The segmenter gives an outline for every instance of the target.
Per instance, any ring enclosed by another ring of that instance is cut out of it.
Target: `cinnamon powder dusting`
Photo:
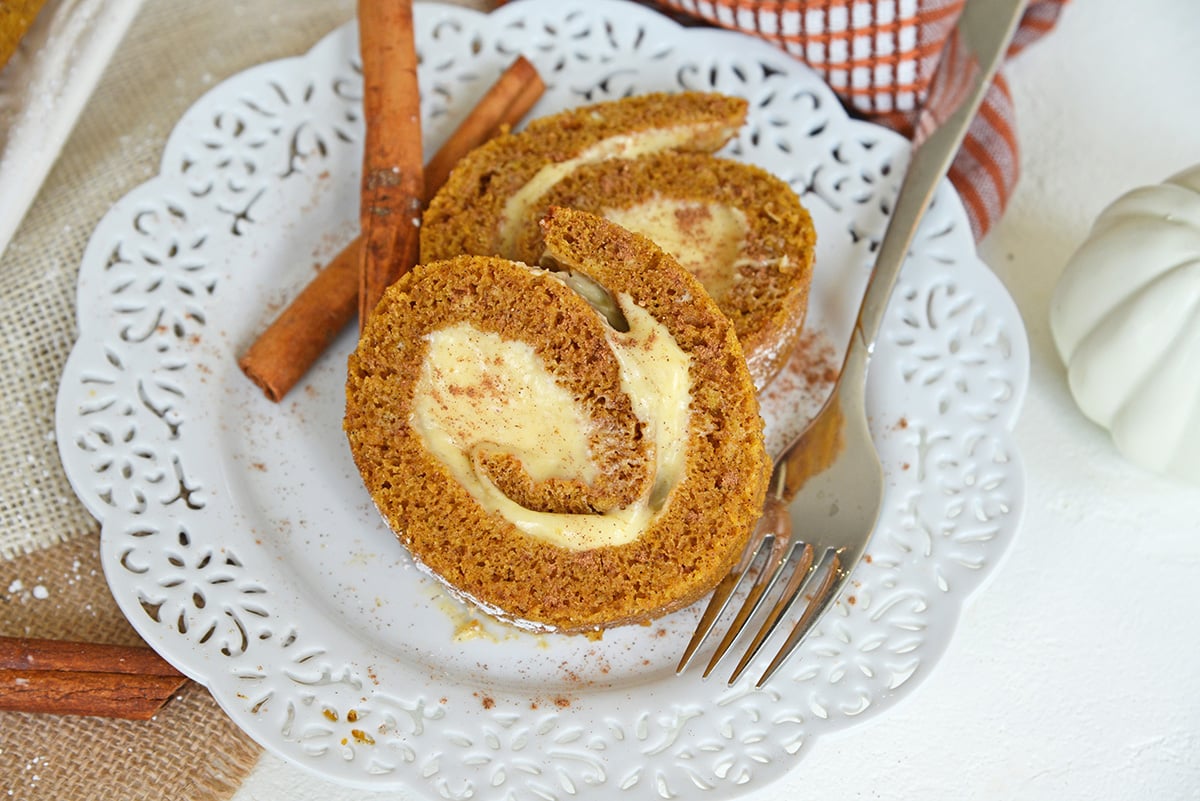
[[[842,355],[820,331],[804,331],[785,365],[760,395],[760,406],[766,425],[765,432],[767,451],[773,455],[779,453],[807,424],[815,415],[831,391],[840,371]]]
[[[697,203],[682,206],[675,210],[675,217],[680,229],[689,234],[697,234],[700,228],[700,234],[704,232],[703,226],[712,219],[711,208],[706,204]]]

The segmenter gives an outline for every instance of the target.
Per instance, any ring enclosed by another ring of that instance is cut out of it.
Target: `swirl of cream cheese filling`
[[[581,166],[611,159],[633,159],[643,155],[682,147],[694,139],[704,126],[682,125],[613,136],[601,140],[572,158],[543,165],[532,178],[506,201],[499,224],[499,238],[500,252],[510,254],[514,251],[520,222],[527,218],[542,196],[553,186]]]
[[[626,506],[603,513],[567,514],[530,510],[507,496],[485,475],[476,469],[474,455],[483,450],[507,453],[519,459],[531,479],[565,478],[593,482],[598,468],[589,447],[589,423],[566,390],[557,383],[532,345],[460,322],[428,333],[427,348],[415,389],[410,424],[427,448],[484,509],[502,516],[526,534],[566,549],[581,550],[632,543],[646,530],[684,475],[691,400],[690,357],[678,346],[666,327],[624,293],[612,298],[628,325],[627,332],[606,326],[608,344],[618,361],[621,390],[626,393],[651,445],[654,473],[650,488]],[[533,271],[561,278],[560,274],[530,267]]]

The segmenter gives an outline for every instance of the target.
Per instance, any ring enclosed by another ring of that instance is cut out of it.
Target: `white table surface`
[[[1129,188],[1155,183],[1200,160],[1200,3],[1193,0],[1073,0],[1054,32],[1022,55],[1007,71],[1018,112],[1023,174],[1008,214],[981,246],[982,255],[1007,285],[1024,315],[1032,350],[1032,380],[1016,435],[1028,472],[1027,517],[1005,563],[970,602],[952,644],[929,678],[897,707],[873,721],[818,741],[784,780],[742,797],[749,801],[821,799],[1146,799],[1200,799],[1200,503],[1200,490],[1146,473],[1120,458],[1105,433],[1077,413],[1049,335],[1048,300],[1062,267],[1102,208]],[[235,797],[235,801],[373,801],[406,796],[349,790],[318,780],[267,755]]]

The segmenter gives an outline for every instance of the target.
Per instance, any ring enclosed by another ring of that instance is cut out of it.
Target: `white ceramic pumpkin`
[[[1054,342],[1068,370],[1069,387],[1078,405],[1089,418],[1110,430],[1117,448],[1129,459],[1152,470],[1200,484],[1200,164],[1159,184],[1136,189],[1117,199],[1100,214],[1086,240],[1068,262],[1052,298],[1050,321]]]

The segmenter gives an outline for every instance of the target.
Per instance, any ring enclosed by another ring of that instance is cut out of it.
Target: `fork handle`
[[[958,24],[941,57],[938,74],[930,85],[954,87],[964,84],[961,103],[945,119],[939,119],[937,103],[928,103],[917,123],[918,131],[933,129],[917,140],[861,304],[850,348],[864,348],[869,356],[900,269],[912,243],[918,225],[957,152],[1006,51],[1008,42],[1020,19],[1026,0],[969,0],[965,4]],[[969,82],[958,72],[965,70],[969,75]]]

